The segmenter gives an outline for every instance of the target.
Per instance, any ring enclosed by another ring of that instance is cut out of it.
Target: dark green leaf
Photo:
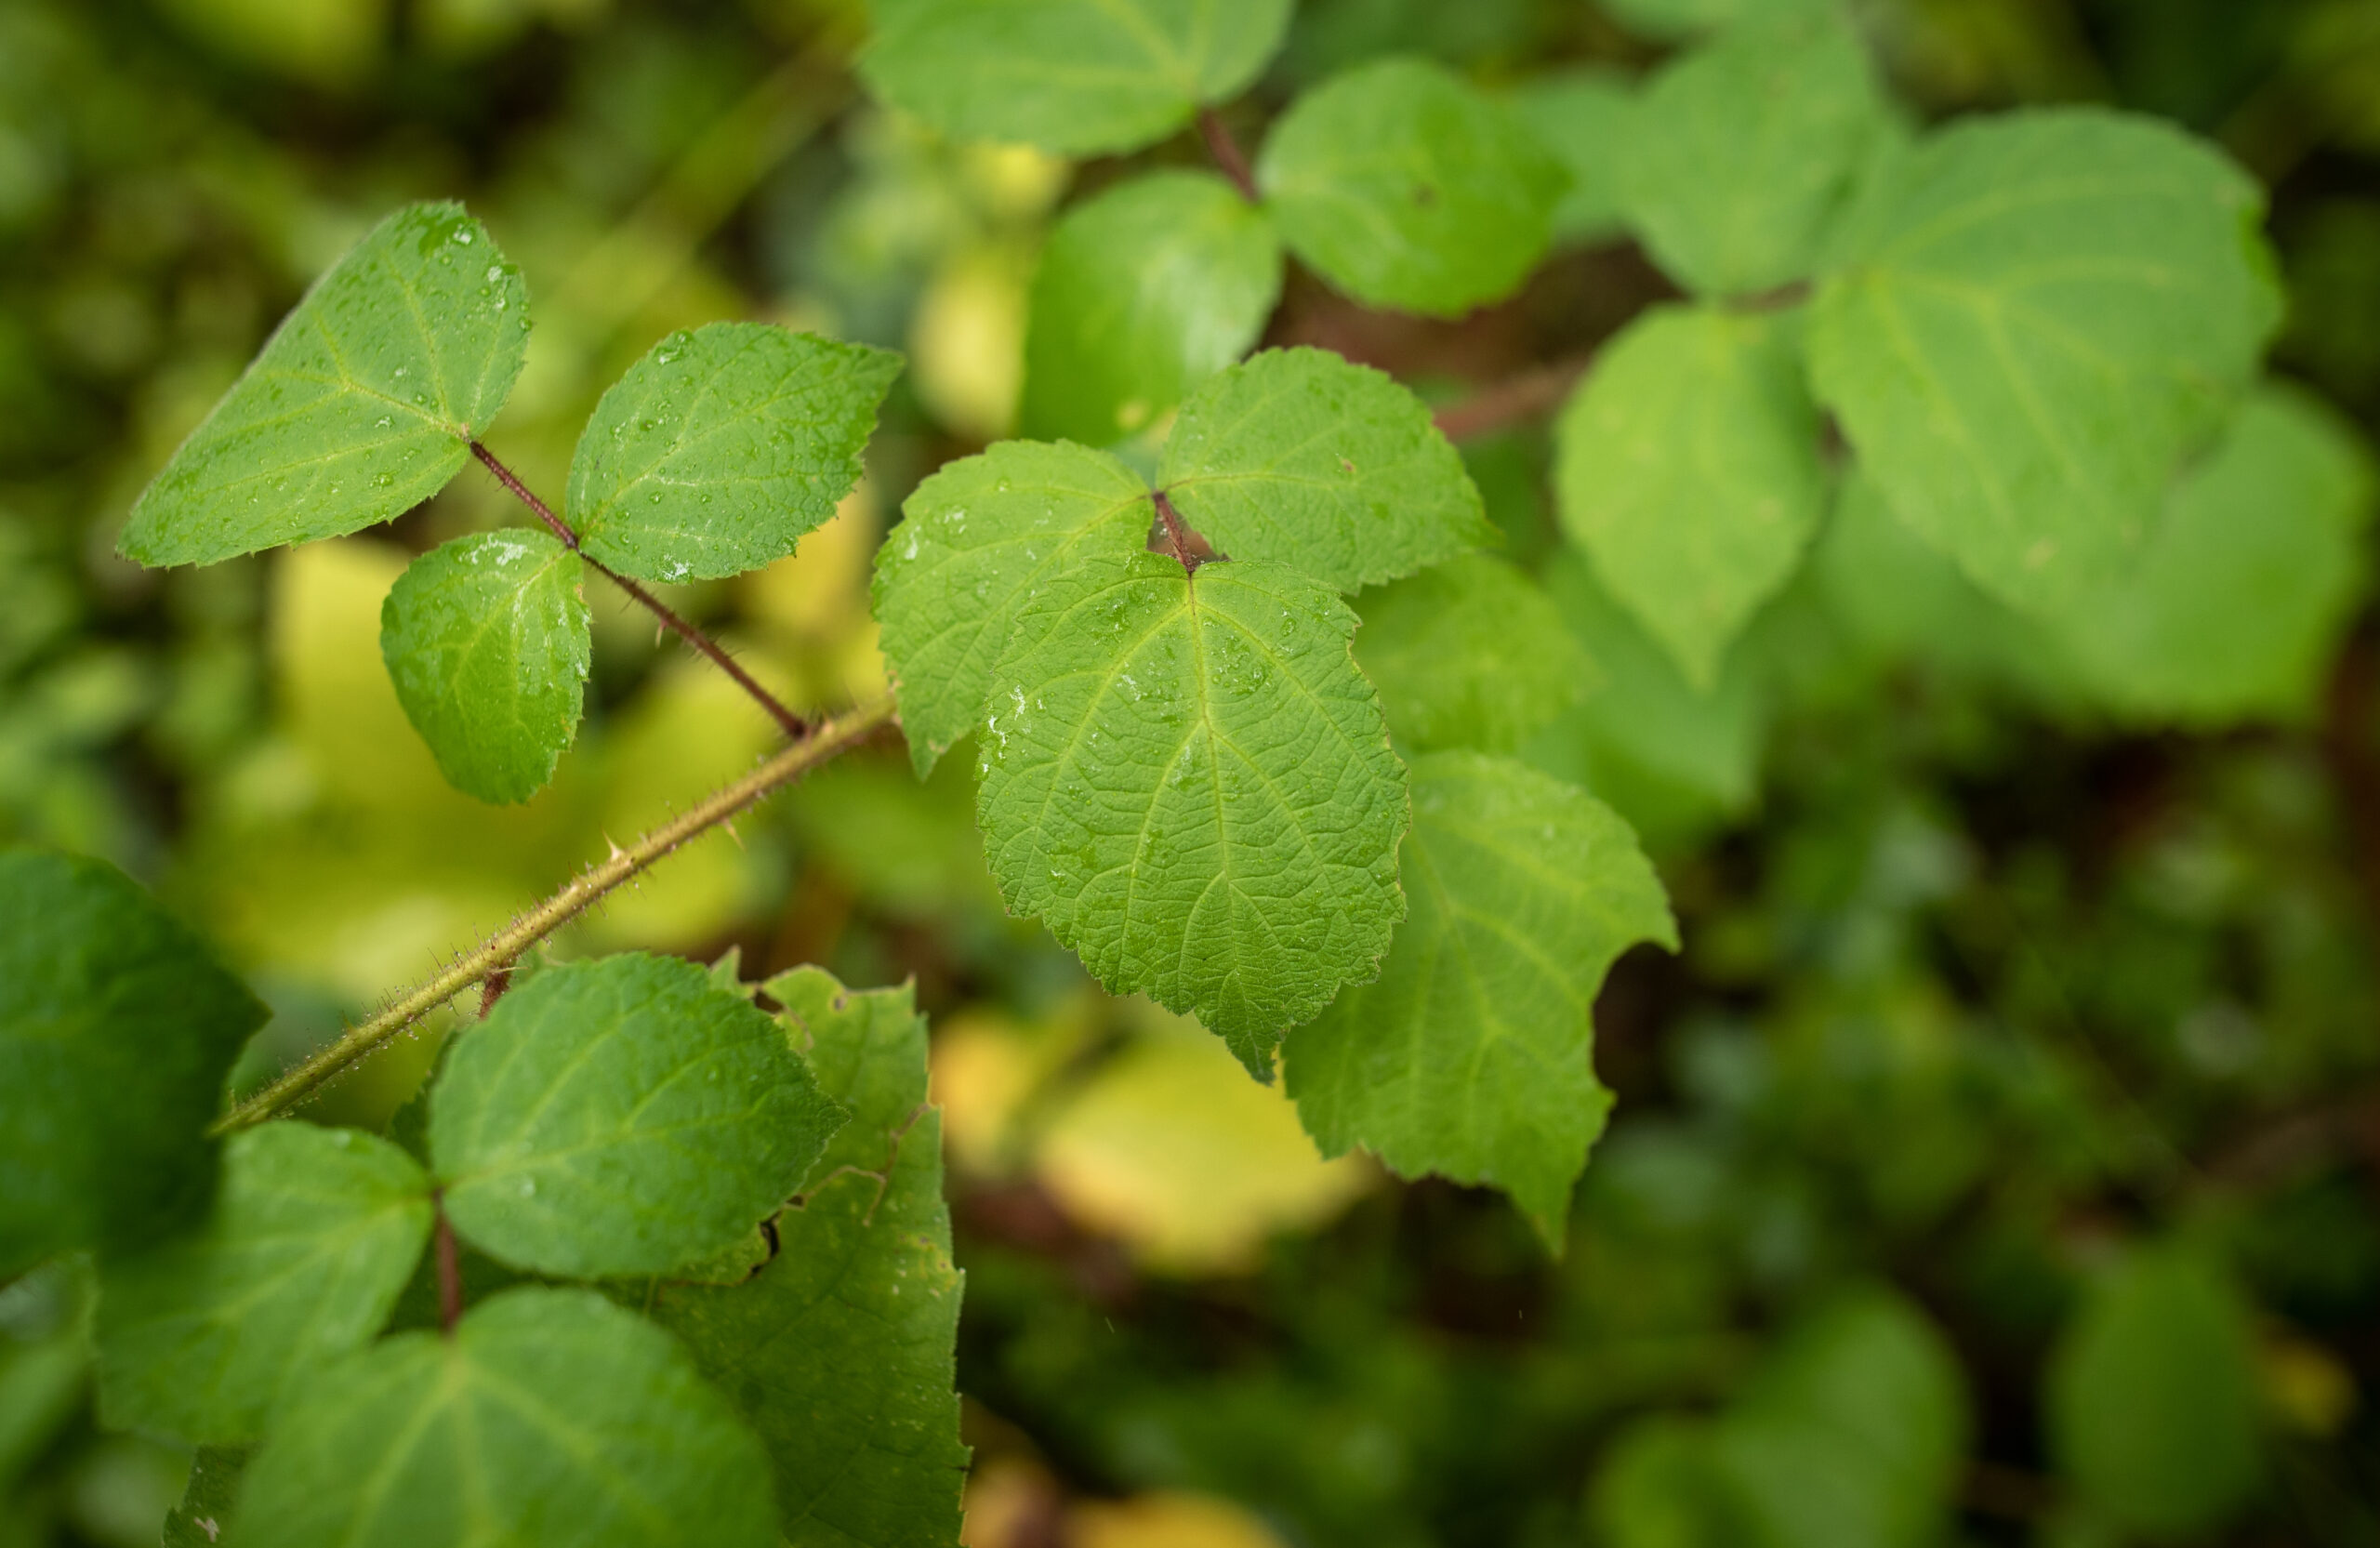
[[[1384,718],[1398,745],[1418,752],[1459,747],[1501,753],[1513,751],[1567,710],[1583,701],[1600,679],[1594,665],[1539,586],[1503,559],[1470,553],[1359,598],[1362,624],[1355,640],[1356,660],[1379,691]]]
[[[272,1408],[316,1369],[363,1347],[382,1327],[420,1255],[432,1221],[428,1178],[403,1150],[370,1134],[284,1121],[241,1132],[225,1146],[223,1185],[209,1221],[198,1233],[102,1264],[98,1341],[101,1409],[109,1423],[193,1442],[238,1442],[258,1438]]]
[[[552,536],[536,529],[515,528],[456,538],[415,560],[390,589],[381,612],[381,653],[400,702],[451,784],[484,801],[524,801],[547,783],[577,726],[591,654],[589,616],[581,588],[581,562]]]
[[[498,1260],[536,1272],[583,1277],[664,1273],[727,1249],[787,1197],[846,1115],[823,1094],[775,1024],[742,997],[717,988],[695,964],[634,953],[550,968],[508,994],[454,1049],[432,1093],[429,1144],[448,1214],[458,1232]]]
[[[246,1466],[253,1455],[253,1447],[200,1447],[192,1461],[184,1497],[165,1518],[162,1548],[217,1548],[225,1525],[231,1519]]]
[[[1840,0],[1599,0],[1602,8],[1626,28],[1646,37],[1665,40],[1683,38],[1729,25],[1828,15],[1835,11]]]
[[[7,1135],[7,1185],[0,1190],[0,1278],[10,1277],[53,1252],[96,1243],[120,1244],[186,1223],[203,1211],[214,1177],[215,1158],[202,1132],[218,1111],[226,1071],[267,1012],[195,936],[114,868],[100,862],[21,850],[0,853],[0,1134]]]
[[[469,444],[495,418],[522,366],[528,325],[525,291],[518,272],[458,204],[412,205],[388,218],[321,279],[281,324],[248,370],[141,496],[119,541],[123,553],[148,565],[206,563],[282,544],[342,535],[394,518],[438,492],[469,459]]]
[[[1260,157],[1256,176],[1285,243],[1299,258],[1351,298],[1368,305],[1453,317],[1514,291],[1538,264],[1551,241],[1553,214],[1569,181],[1562,164],[1510,112],[1436,63],[1394,58],[1359,66],[1302,95],[1273,128]]]
[[[854,1115],[803,1181],[800,1205],[777,1217],[781,1251],[750,1283],[721,1289],[665,1284],[657,1292],[653,1316],[681,1335],[697,1361],[733,1397],[767,1446],[774,1471],[784,1535],[797,1548],[898,1548],[955,1541],[968,1450],[959,1441],[954,1358],[962,1276],[951,1265],[949,1212],[943,1200],[939,1110],[927,1105],[925,1022],[912,1009],[910,989],[849,992],[822,971],[805,967],[766,984],[823,1087]]]
[[[894,353],[755,323],[715,323],[664,337],[604,393],[577,444],[568,483],[567,513],[588,555],[626,575],[654,582],[722,577],[755,569],[792,553],[800,537],[827,520],[856,482],[878,407],[902,364]]]
[[[759,1444],[668,1334],[588,1290],[523,1288],[474,1306],[449,1339],[427,1332],[402,1334],[322,1371],[290,1405],[248,1468],[229,1540],[242,1548],[456,1548],[489,1544],[569,1544],[575,1548],[764,1548],[776,1541],[767,1464]]]
[[[1051,232],[1033,284],[1019,417],[1025,434],[1104,445],[1138,431],[1254,344],[1279,294],[1282,269],[1278,244],[1266,218],[1221,179],[1207,173],[1162,170],[1116,187],[1069,211]]]

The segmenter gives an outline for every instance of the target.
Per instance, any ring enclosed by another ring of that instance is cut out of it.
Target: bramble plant
[[[1133,165],[1056,222],[1030,294],[1022,431],[924,478],[876,556],[872,602],[894,695],[825,720],[799,715],[652,588],[750,573],[791,554],[853,489],[899,357],[762,322],[718,322],[664,338],[604,393],[549,504],[487,443],[531,344],[534,297],[488,229],[454,203],[393,212],[324,275],[133,507],[120,549],[145,566],[205,564],[392,522],[477,464],[522,503],[522,522],[421,553],[386,595],[380,649],[403,709],[456,788],[503,804],[544,788],[579,727],[592,659],[588,568],[726,673],[778,722],[785,747],[227,1109],[226,1072],[265,1012],[194,935],[105,864],[22,850],[0,857],[0,1277],[93,1251],[103,1419],[202,1449],[169,1542],[948,1545],[966,1468],[954,1364],[959,1298],[920,1020],[906,989],[851,990],[809,966],[764,981],[642,953],[549,962],[538,943],[674,850],[897,723],[919,777],[972,747],[984,855],[1010,911],[1039,920],[1107,989],[1193,1014],[1262,1082],[1279,1078],[1320,1150],[1503,1190],[1554,1254],[1611,1100],[1590,1061],[1595,996],[1621,952],[1681,945],[1660,879],[1606,796],[1649,771],[1739,800],[1748,630],[1796,578],[1889,602],[1923,588],[2023,628],[2079,693],[2123,716],[2203,725],[2302,702],[2340,626],[2369,477],[2356,442],[2309,396],[2258,380],[2281,309],[2254,183],[2214,148],[2162,123],[2093,109],[2011,112],[1911,128],[1833,5],[1630,3],[1622,14],[1685,42],[1639,85],[1554,78],[1502,99],[1420,58],[1356,65],[1289,102],[1249,158],[1223,119],[1278,46],[1289,0],[880,0],[861,73],[879,98],[948,135],[1127,159],[1195,129],[1219,170]],[[1450,318],[1514,295],[1560,240],[1629,232],[1678,289],[1543,390],[1438,411],[1392,377],[1313,346],[1258,349],[1290,259],[1363,307]],[[1559,400],[1554,479],[1566,549],[1539,573],[1511,561],[1450,436]],[[385,1135],[302,1122],[308,1097],[473,988],[479,1012]],[[2126,1494],[2126,1458],[2083,1448],[2080,1484],[2115,1521],[2189,1532],[2250,1487],[2215,1465],[2196,1502]],[[1929,1332],[1886,1303],[1810,1335],[1870,1351],[1930,1402],[1947,1383]],[[1752,1409],[1648,1441],[1628,1488],[1686,1492],[1758,1422]],[[1938,1511],[1956,1441],[1918,1436],[1890,1488]],[[1625,657],[1639,696],[1580,719],[1601,669]],[[1521,750],[1565,725],[1580,739],[1567,779]],[[2060,1402],[2092,1409],[2087,1359]]]

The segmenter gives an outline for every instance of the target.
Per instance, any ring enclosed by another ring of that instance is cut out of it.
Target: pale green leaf
[[[2258,1384],[2249,1309],[2220,1271],[2187,1247],[2162,1245],[2136,1250],[2095,1279],[2054,1355],[2046,1383],[2047,1422],[2054,1453],[2065,1480],[2097,1515],[2135,1533],[2160,1541],[2207,1538],[2243,1504],[2263,1474]]]
[[[1022,608],[996,671],[982,750],[978,814],[992,869],[1011,909],[1038,916],[1115,992],[1145,992],[1172,1010],[1193,1012],[1264,1078],[1281,1033],[1318,1012],[1345,983],[1370,978],[1406,905],[1395,881],[1395,850],[1408,820],[1404,769],[1390,749],[1374,693],[1354,664],[1348,643],[1356,618],[1331,592],[1280,566],[1250,562],[1206,564],[1192,577],[1170,557],[1091,557],[1046,583]]]
[[[804,967],[765,985],[826,1091],[853,1113],[801,1184],[800,1206],[778,1216],[779,1253],[750,1283],[721,1289],[666,1284],[656,1290],[652,1315],[681,1336],[699,1365],[732,1396],[769,1449],[786,1539],[797,1548],[894,1548],[954,1542],[969,1449],[961,1444],[954,1365],[962,1277],[952,1264],[948,1210],[944,1201],[939,1110],[927,1104],[926,1023],[914,1012],[910,988],[850,992],[821,970]]]
[[[1032,286],[1019,417],[1024,434],[1105,445],[1141,430],[1211,374],[1232,364],[1257,340],[1279,294],[1282,263],[1278,244],[1265,217],[1219,177],[1194,171],[1160,171],[1117,186],[1067,212],[1049,234]]]
[[[1678,946],[1664,891],[1623,821],[1580,790],[1511,761],[1453,751],[1422,757],[1412,765],[1413,827],[1404,844],[1400,874],[1410,909],[1376,982],[1349,988],[1314,1023],[1292,1033],[1286,1051],[1287,1085],[1308,1129],[1328,1155],[1362,1145],[1406,1177],[1430,1172],[1509,1192],[1551,1248],[1561,1247],[1571,1189],[1612,1103],[1591,1065],[1593,1001],[1611,961],[1638,940]]]
[[[449,1339],[429,1331],[401,1334],[321,1371],[283,1413],[248,1468],[226,1541],[245,1548],[476,1548],[496,1544],[569,1544],[575,1548],[764,1548],[777,1541],[766,1460],[758,1442],[667,1333],[588,1290],[510,1290],[469,1309]]]
[[[1564,530],[1588,553],[1606,589],[1673,656],[1697,686],[1714,682],[1724,653],[1759,607],[1787,583],[1818,522],[1827,497],[1815,413],[1803,381],[1795,317],[1660,307],[1642,315],[1608,345],[1560,418],[1556,432],[1556,493]]]
[[[1507,99],[1510,111],[1555,156],[1570,177],[1569,186],[1550,217],[1554,239],[1571,243],[1597,242],[1615,236],[1620,229],[1620,165],[1633,125],[1633,88],[1627,77],[1603,66],[1584,66],[1527,80]]]
[[[634,953],[549,968],[510,992],[454,1049],[431,1094],[428,1144],[455,1229],[497,1260],[539,1273],[586,1277],[661,1273],[726,1250],[787,1197],[846,1115],[822,1093],[774,1023],[745,999],[714,986],[703,969],[685,961]]]
[[[355,1131],[278,1121],[237,1134],[225,1147],[222,1184],[211,1216],[198,1232],[126,1257],[103,1259],[97,1336],[101,1411],[108,1423],[193,1442],[239,1442],[258,1437],[272,1409],[317,1368],[363,1348],[382,1327],[418,1259],[432,1222],[429,1181],[411,1158],[387,1141]]]
[[[1146,483],[1115,456],[1077,445],[1011,442],[945,465],[918,486],[878,555],[873,591],[882,649],[896,682],[903,726],[919,776],[928,773],[951,744],[981,723],[996,661],[1016,609],[1035,585],[1084,553],[1127,554],[1143,549],[1155,514]]]
[[[1589,695],[1600,673],[1540,587],[1508,562],[1487,554],[1467,554],[1363,596],[1357,604],[1363,624],[1355,638],[1356,660],[1378,689],[1386,723],[1399,744],[1416,752],[1461,747],[1510,753]]]
[[[2374,490],[2371,456],[2355,430],[2310,397],[2273,387],[2248,400],[2212,455],[2188,473],[2169,502],[2165,515],[2128,573],[2059,622],[2058,628],[2100,695],[2131,719],[2211,726],[2250,717],[2302,718],[2317,706],[2334,648],[2366,579],[2362,530]]]
[[[792,553],[800,537],[826,522],[855,483],[879,405],[902,363],[895,353],[755,323],[715,323],[664,337],[603,394],[577,443],[567,485],[567,515],[589,557],[631,576],[658,582],[722,577],[756,569]]]
[[[0,1194],[0,1279],[11,1278],[50,1253],[84,1246],[134,1241],[197,1216],[213,1184],[216,1160],[202,1133],[219,1109],[224,1078],[245,1041],[266,1018],[265,1010],[193,934],[115,868],[101,862],[27,850],[0,852],[0,1134],[7,1135],[7,1176]]]
[[[1279,45],[1293,0],[873,0],[876,33],[860,59],[860,72],[877,94],[955,139],[1025,141],[1052,152],[1076,155],[1130,151],[1163,138],[1189,121],[1197,106],[1233,99],[1248,86]]]
[[[549,780],[558,758],[575,734],[592,651],[579,560],[549,534],[527,527],[457,537],[414,561],[392,587],[382,607],[380,646],[398,699],[452,785],[485,801],[525,800]]]
[[[1320,349],[1266,351],[1212,378],[1183,405],[1161,461],[1157,482],[1184,521],[1230,558],[1283,562],[1343,592],[1406,575],[1495,539],[1479,495],[1451,443],[1435,428],[1427,406],[1393,378]]]
[[[1389,59],[1358,66],[1303,94],[1273,127],[1259,158],[1256,178],[1287,246],[1331,284],[1367,305],[1451,318],[1514,292],[1536,267],[1551,241],[1553,214],[1569,181],[1562,164],[1516,116],[1441,66],[1416,59]]]
[[[1776,25],[1739,29],[1680,57],[1654,76],[1638,95],[1617,161],[1622,214],[1661,268],[1694,293],[1721,297],[1765,291],[1809,275],[1828,223],[1837,215],[1887,121],[1864,50],[1846,20],[1822,12]]]
[[[469,446],[499,410],[523,362],[528,318],[521,276],[460,205],[411,205],[388,218],[321,279],[281,324],[254,363],[140,496],[118,543],[124,554],[148,565],[206,563],[278,545],[341,535],[392,519],[438,492],[469,459]]]
[[[2262,197],[2249,178],[2211,148],[2166,126],[2093,110],[2056,110],[1962,121],[1890,160],[1847,221],[1812,309],[1808,337],[1814,385],[1897,514],[2008,602],[2039,610],[2069,607],[2122,566],[2157,515],[2178,456],[2211,430],[2249,376],[2280,312],[2269,257],[2255,231]]]

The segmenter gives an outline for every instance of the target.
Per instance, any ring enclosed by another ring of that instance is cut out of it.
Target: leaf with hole
[[[579,440],[567,483],[567,516],[588,557],[627,576],[660,582],[724,577],[761,567],[791,553],[801,537],[828,520],[857,481],[879,405],[902,364],[895,353],[755,323],[715,323],[666,337],[604,392]]]
[[[1389,748],[1376,697],[1349,654],[1355,616],[1328,590],[1281,566],[1246,561],[1204,565],[1192,576],[1170,556],[1090,557],[1048,581],[1022,607],[995,674],[981,756],[978,815],[992,869],[1011,909],[1038,917],[1114,992],[1145,992],[1171,1009],[1192,1012],[1263,1078],[1282,1032],[1319,1012],[1343,984],[1370,977],[1406,906],[1395,880],[1395,848],[1408,822],[1404,769]]]
[[[380,1330],[418,1260],[432,1224],[429,1179],[409,1157],[389,1142],[357,1131],[280,1121],[236,1134],[225,1146],[221,1191],[201,1229],[133,1254],[103,1260],[97,1334],[99,1400],[106,1422],[198,1443],[253,1441],[276,1406],[318,1368],[361,1349]]]
[[[430,1099],[428,1145],[454,1228],[497,1260],[538,1273],[580,1277],[664,1273],[730,1248],[791,1193],[846,1115],[822,1092],[774,1022],[742,997],[719,989],[701,968],[684,961],[633,953],[546,969],[505,996],[448,1057]]]
[[[879,96],[955,139],[1022,141],[1070,156],[1130,151],[1163,138],[1187,122],[1199,105],[1228,100],[1249,86],[1278,46],[1290,14],[1291,0],[877,0],[871,8],[877,32],[860,59],[860,73]]]
[[[1274,126],[1257,161],[1256,179],[1286,245],[1330,284],[1366,305],[1448,318],[1516,291],[1551,244],[1553,215],[1570,180],[1562,164],[1512,112],[1438,64],[1413,59],[1391,59],[1360,65],[1302,95]]]
[[[550,779],[557,761],[576,732],[591,655],[590,625],[578,558],[545,531],[514,528],[457,538],[415,560],[390,590],[381,611],[380,647],[397,697],[451,785],[485,801],[526,800]]]
[[[1280,291],[1282,262],[1278,244],[1263,216],[1221,179],[1207,173],[1162,170],[1117,186],[1068,211],[1049,234],[1032,286],[1019,419],[1024,434],[1105,445],[1143,430],[1213,373],[1232,364],[1256,341]]]
[[[401,1334],[324,1369],[293,1399],[249,1466],[228,1534],[244,1548],[455,1548],[491,1543],[570,1543],[584,1548],[765,1548],[777,1541],[767,1464],[759,1443],[667,1333],[588,1290],[535,1288],[508,1290],[470,1309],[448,1339],[428,1331]]]
[[[1309,1131],[1329,1155],[1362,1145],[1406,1177],[1433,1172],[1508,1191],[1551,1247],[1564,1238],[1569,1193],[1612,1103],[1591,1065],[1593,1000],[1611,961],[1636,941],[1678,946],[1664,892],[1624,822],[1580,790],[1511,761],[1453,751],[1423,757],[1412,765],[1413,822],[1399,869],[1410,910],[1377,981],[1348,988],[1318,1019],[1290,1035],[1286,1052],[1287,1085]]]
[[[1157,482],[1183,520],[1229,558],[1281,562],[1344,592],[1406,575],[1495,540],[1481,500],[1456,450],[1435,428],[1427,406],[1392,377],[1326,351],[1301,348],[1265,351],[1214,377],[1183,405],[1160,462]]]
[[[469,459],[469,447],[500,409],[525,358],[526,293],[519,273],[458,204],[408,205],[382,221],[312,287],[275,331],[247,371],[185,442],[137,502],[118,544],[125,554],[147,565],[206,563],[284,544],[343,535],[391,519],[436,494]]]

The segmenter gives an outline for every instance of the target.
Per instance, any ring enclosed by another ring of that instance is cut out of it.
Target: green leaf
[[[8,1184],[0,1190],[0,1280],[12,1277],[53,1252],[87,1245],[126,1243],[198,1215],[213,1184],[216,1162],[203,1131],[218,1112],[226,1072],[267,1012],[194,935],[121,873],[104,863],[33,851],[0,851],[0,1134],[7,1135]]]
[[[1829,15],[1834,11],[1840,0],[1599,0],[1600,7],[1627,30],[1646,37],[1661,40],[1680,39],[1730,25]]]
[[[1826,479],[1818,457],[1817,416],[1803,381],[1796,319],[1664,306],[1643,314],[1610,343],[1559,419],[1555,486],[1564,530],[1587,551],[1608,591],[1668,650],[1698,687],[1713,683],[1726,650],[1758,609],[1789,580],[1824,509]]]
[[[183,1499],[167,1515],[164,1526],[163,1548],[217,1548],[226,1523],[231,1519],[248,1462],[253,1458],[253,1447],[201,1447],[193,1457]]]
[[[2250,374],[2281,313],[2269,257],[2255,232],[2262,198],[2252,179],[2211,148],[2162,125],[2090,110],[2053,110],[1960,122],[1890,161],[1847,221],[1813,306],[1808,337],[1813,382],[1897,513],[2006,602],[2057,612],[2085,597],[2125,562],[2157,515],[2178,455],[2209,431]]]
[[[1192,577],[1170,557],[1087,557],[1024,603],[996,672],[981,755],[978,816],[991,867],[1011,910],[1038,916],[1112,991],[1147,993],[1172,1010],[1195,1012],[1263,1079],[1283,1031],[1316,1015],[1345,983],[1370,977],[1406,906],[1395,881],[1395,849],[1408,819],[1404,770],[1389,748],[1375,695],[1348,650],[1355,615],[1326,589],[1280,566],[1250,562],[1206,564]]]
[[[751,1282],[725,1289],[665,1284],[656,1290],[652,1315],[680,1334],[695,1359],[733,1397],[769,1449],[786,1535],[795,1548],[894,1548],[955,1541],[969,1449],[960,1443],[954,1362],[962,1277],[951,1263],[949,1213],[944,1199],[939,1110],[927,1104],[926,1023],[914,1012],[911,988],[850,992],[821,970],[803,967],[766,984],[825,1089],[854,1115],[802,1182],[800,1205],[777,1217],[781,1251]]]
[[[1281,42],[1292,0],[873,0],[876,34],[859,60],[862,74],[879,95],[955,139],[1023,141],[1073,155],[1129,152],[1163,138],[1187,122],[1198,105],[1227,100],[1246,89]]]
[[[982,722],[995,664],[1017,607],[1038,584],[1081,555],[1142,551],[1155,516],[1146,482],[1115,456],[1072,444],[1010,442],[946,465],[919,484],[878,555],[873,589],[881,646],[897,685],[903,726],[919,778],[928,774],[949,746]]]
[[[1433,1172],[1508,1191],[1554,1250],[1564,1239],[1570,1191],[1612,1103],[1591,1065],[1593,1000],[1611,962],[1633,943],[1650,940],[1676,950],[1677,935],[1662,888],[1624,822],[1576,787],[1507,760],[1453,751],[1419,758],[1412,767],[1413,821],[1399,872],[1410,910],[1376,982],[1346,989],[1317,1021],[1292,1033],[1286,1052],[1287,1085],[1309,1131],[1328,1155],[1363,1145],[1405,1177]]]
[[[1653,77],[1639,95],[1616,163],[1623,214],[1660,267],[1692,292],[1712,297],[1766,291],[1810,274],[1827,225],[1836,217],[1887,121],[1861,42],[1843,18],[1822,13],[1732,32],[1675,60]]]
[[[212,1215],[202,1230],[129,1257],[103,1260],[98,1325],[99,1395],[105,1422],[192,1442],[237,1442],[258,1438],[272,1408],[315,1369],[364,1347],[382,1327],[418,1259],[431,1224],[429,1179],[403,1150],[368,1133],[280,1121],[237,1134],[224,1148],[222,1186]]]
[[[1232,364],[1257,340],[1280,292],[1282,261],[1277,241],[1264,217],[1219,177],[1194,171],[1159,171],[1119,185],[1069,210],[1050,233],[1032,287],[1019,418],[1025,434],[1106,445],[1144,429],[1208,377]]]
[[[755,323],[715,323],[664,337],[603,394],[578,442],[568,482],[567,511],[588,556],[629,576],[663,582],[730,576],[790,555],[801,536],[825,523],[856,483],[878,407],[902,363],[895,353]]]
[[[1395,578],[1495,540],[1479,495],[1451,443],[1435,428],[1427,406],[1393,378],[1326,351],[1300,348],[1264,351],[1212,378],[1183,405],[1161,461],[1157,483],[1184,520],[1230,558],[1282,562],[1343,592]]]
[[[389,217],[322,278],[279,326],[251,366],[141,495],[118,543],[123,553],[147,565],[206,563],[283,544],[343,535],[392,519],[438,492],[469,459],[469,447],[499,410],[523,362],[527,329],[526,294],[518,272],[458,204],[413,205]]]
[[[1257,179],[1286,245],[1334,286],[1364,304],[1450,318],[1514,292],[1538,265],[1552,239],[1552,217],[1569,181],[1563,165],[1510,112],[1439,65],[1416,59],[1390,59],[1357,66],[1302,96],[1273,127],[1257,163]]]
[[[557,538],[536,529],[513,528],[455,539],[414,561],[391,589],[381,608],[381,653],[399,700],[451,785],[485,801],[523,801],[545,785],[578,725],[591,654],[590,618],[581,588],[581,563]]]
[[[2337,642],[2365,581],[2361,534],[2374,495],[2372,458],[2355,430],[2310,396],[2271,387],[2247,401],[2214,453],[2182,482],[2134,568],[2058,625],[2098,692],[2129,717],[2204,726],[2256,716],[2303,718],[2317,705]]]
[[[633,953],[548,969],[507,995],[450,1054],[431,1097],[429,1136],[433,1165],[454,1228],[499,1261],[540,1273],[586,1277],[660,1273],[726,1250],[787,1197],[845,1116],[819,1089],[775,1024],[745,999],[714,986],[703,969],[683,960]]]
[[[587,1290],[535,1288],[506,1291],[469,1310],[449,1339],[429,1332],[403,1333],[322,1371],[290,1405],[250,1465],[230,1533],[240,1548],[456,1548],[483,1544],[569,1543],[580,1548],[765,1548],[776,1541],[766,1460],[759,1444],[668,1334]]]
[[[1508,562],[1486,554],[1467,554],[1363,596],[1358,605],[1363,624],[1355,638],[1355,659],[1378,689],[1385,720],[1395,741],[1413,751],[1465,747],[1499,753],[1511,752],[1588,695],[1600,675],[1540,588]]]
[[[1626,76],[1601,66],[1583,66],[1525,81],[1508,99],[1507,108],[1557,159],[1569,175],[1570,184],[1551,215],[1552,232],[1556,241],[1582,244],[1616,237],[1622,226],[1619,167],[1628,136],[1633,132],[1633,87]]]
[[[2054,1356],[2046,1384],[2048,1429],[2060,1471],[2083,1502],[2104,1518],[2141,1536],[2162,1541],[2209,1536],[2247,1501],[2263,1474],[2253,1335],[2248,1309],[2221,1272],[2188,1249],[2160,1245],[2136,1250],[2094,1280]]]

